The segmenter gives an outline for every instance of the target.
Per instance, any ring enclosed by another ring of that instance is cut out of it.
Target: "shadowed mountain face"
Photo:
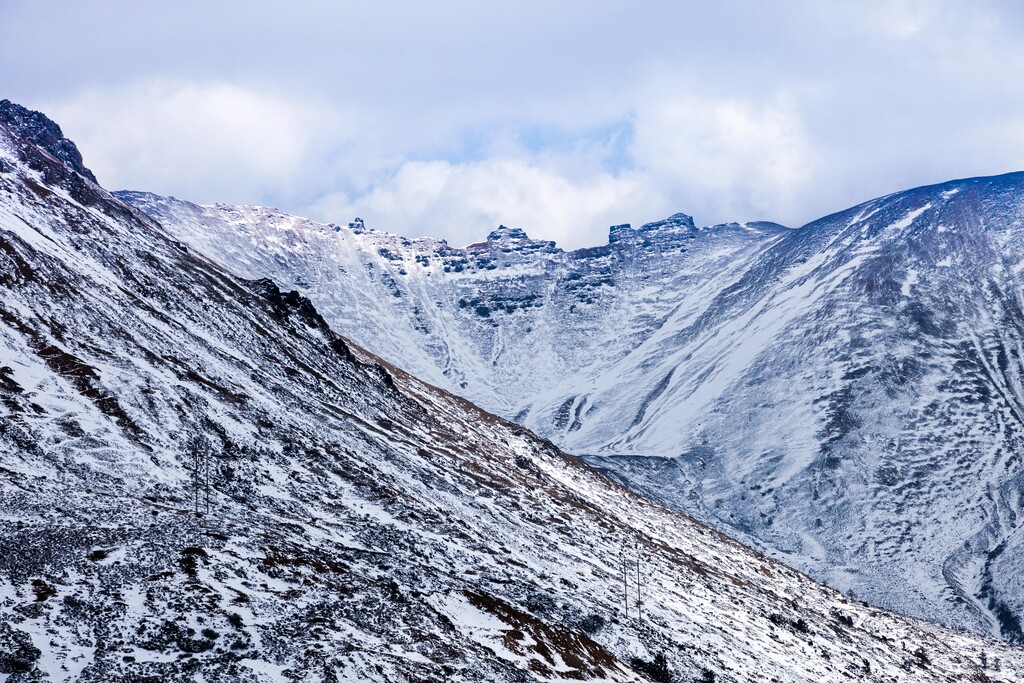
[[[923,680],[1020,680],[1024,659],[1018,648],[874,609],[852,601],[687,517],[645,500],[530,433],[412,377],[336,335],[311,301],[266,279],[240,279],[163,232],[159,225],[100,188],[9,121],[0,120],[0,673],[6,681],[265,681],[416,680],[503,681],[590,679],[625,681],[664,680],[670,668],[681,681],[715,674],[718,681]]]
[[[698,228],[683,214],[636,229],[613,226],[607,246],[568,252],[505,227],[466,249],[367,230],[359,220],[347,227],[316,224],[265,208],[202,206],[141,193],[122,193],[178,237],[246,277],[266,277],[305,293],[336,329],[413,373],[534,430],[656,499],[725,528],[842,590],[893,608],[1020,641],[1024,618],[1021,454],[1024,233],[1024,174],[949,182],[887,196],[793,230],[765,223]]]

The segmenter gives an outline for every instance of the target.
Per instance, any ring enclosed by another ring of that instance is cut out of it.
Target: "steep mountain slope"
[[[327,318],[346,328],[346,334],[425,379],[440,384],[505,415],[533,424],[547,403],[533,410],[534,397],[550,393],[560,378],[583,369],[610,367],[664,324],[669,316],[691,309],[716,289],[703,287],[709,271],[719,273],[724,281],[736,280],[753,256],[787,232],[783,227],[766,223],[697,229],[683,213],[636,231],[625,225],[612,228],[609,246],[566,253],[550,242],[529,239],[522,230],[502,227],[490,234],[488,240],[461,250],[429,238],[412,239],[366,229],[358,219],[346,227],[319,224],[266,208],[219,205],[207,207],[141,192],[122,192],[117,195],[147,212],[178,238],[213,256],[244,277],[267,277],[308,294]]]
[[[448,680],[503,681],[576,679],[661,680],[666,665],[683,681],[714,673],[718,681],[870,680],[1013,681],[1024,675],[1024,652],[1004,643],[952,631],[856,603],[686,517],[647,501],[523,430],[407,375],[334,334],[309,301],[266,280],[242,281],[164,234],[155,223],[113,197],[28,137],[17,120],[0,121],[0,677],[7,681],[74,680]]]
[[[655,498],[753,540],[820,579],[879,604],[1017,640],[1024,639],[1021,546],[1021,378],[1024,175],[963,180],[891,195],[791,231],[769,223],[698,228],[683,214],[637,229],[614,226],[607,246],[567,253],[508,227],[465,249],[366,230],[358,221],[347,227],[320,225],[263,208],[192,205],[137,192],[121,195],[158,219],[168,230],[247,277],[268,277],[303,290],[338,330],[399,365],[541,433]]]

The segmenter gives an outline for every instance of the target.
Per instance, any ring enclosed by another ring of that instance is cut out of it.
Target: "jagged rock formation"
[[[5,99],[0,101],[0,118],[18,141],[30,142],[30,147],[24,147],[28,154],[33,154],[39,151],[51,155],[62,163],[56,167],[51,167],[51,171],[62,174],[64,166],[92,182],[97,183],[95,176],[84,164],[82,156],[74,142],[65,138],[59,126],[40,112],[31,110]],[[36,163],[43,169],[47,166]]]
[[[890,195],[792,230],[766,222],[698,228],[684,213],[643,227],[614,226],[605,246],[568,252],[505,227],[461,250],[431,239],[410,239],[353,226],[326,226],[257,207],[200,206],[137,192],[120,195],[159,220],[172,233],[246,277],[266,277],[304,292],[339,331],[419,376],[537,431],[658,500],[726,529],[838,588],[889,607],[1016,640],[1024,638],[1021,436],[1024,429],[1024,325],[1021,272],[1024,268],[1024,174],[957,181]]]
[[[242,280],[166,235],[159,226],[86,179],[70,184],[56,157],[25,154],[29,141],[0,121],[0,454],[0,673],[9,682],[50,680],[431,680],[504,681],[577,679],[642,680],[672,670],[680,681],[715,674],[717,681],[832,680],[1014,681],[1024,675],[1024,656],[1018,648],[863,606],[685,516],[645,500],[524,430],[409,376],[335,334],[310,300],[263,280]]]

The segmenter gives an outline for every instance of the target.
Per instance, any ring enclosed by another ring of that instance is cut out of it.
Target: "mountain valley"
[[[129,191],[118,196],[149,214],[177,238],[246,278],[267,277],[310,298],[333,328],[409,372],[537,432],[659,502],[695,515],[841,590],[888,608],[1019,641],[1024,616],[1021,439],[1024,428],[1024,308],[1024,174],[948,182],[882,197],[793,230],[768,222],[699,227],[684,213],[642,227],[612,226],[607,245],[566,252],[517,228],[498,228],[485,241],[459,249],[429,238],[410,239],[366,228],[359,219],[346,226],[320,224],[264,208],[197,204]]]
[[[1018,646],[879,609],[849,598],[687,516],[644,498],[533,433],[411,375],[335,331],[337,311],[265,277],[230,272],[174,232],[95,184],[72,143],[45,116],[5,102],[0,105],[0,637],[0,681],[523,681],[532,680],[691,681],[1016,681],[1024,677],[1024,655]],[[767,225],[723,227],[721,252],[764,251],[790,233]],[[554,248],[507,234],[498,236],[535,253]],[[241,240],[214,253],[229,263],[243,256]],[[605,288],[596,265],[580,291]],[[685,237],[691,225],[679,216],[664,228]],[[350,301],[367,301],[374,290],[354,292]],[[375,265],[374,286],[387,280]]]

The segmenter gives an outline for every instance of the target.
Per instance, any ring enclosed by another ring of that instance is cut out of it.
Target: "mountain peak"
[[[488,235],[487,242],[497,242],[509,240],[526,240],[530,239],[526,233],[522,228],[512,228],[502,225]]]
[[[664,220],[645,224],[635,229],[629,224],[612,225],[609,230],[609,244],[640,238],[641,236],[645,239],[658,234],[674,234],[682,232],[689,233],[697,229],[691,216],[683,213],[677,213]]]
[[[692,216],[680,212],[672,215],[668,218],[663,220],[645,224],[638,229],[638,232],[648,232],[657,231],[666,228],[680,228],[692,230],[697,229]]]
[[[94,175],[84,164],[82,156],[74,142],[64,136],[60,126],[40,112],[28,109],[9,100],[0,100],[0,124],[5,124],[13,134],[36,145],[58,159],[69,168],[93,182],[98,184]]]

